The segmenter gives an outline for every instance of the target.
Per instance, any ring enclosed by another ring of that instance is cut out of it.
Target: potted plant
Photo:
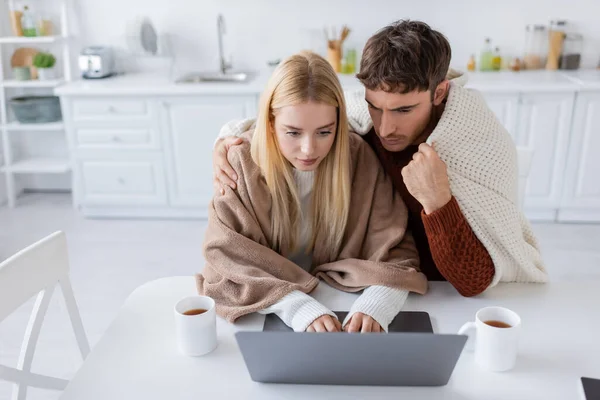
[[[33,60],[33,66],[37,68],[38,74],[38,78],[41,80],[50,80],[55,79],[55,71],[54,66],[56,62],[56,58],[50,53],[41,52],[36,54]]]

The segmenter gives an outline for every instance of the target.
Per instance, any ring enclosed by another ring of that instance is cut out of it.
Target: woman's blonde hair
[[[321,162],[316,171],[312,195],[311,215],[302,217],[311,219],[311,238],[306,250],[311,251],[314,247],[316,236],[323,237],[331,259],[337,256],[344,234],[350,206],[350,157],[348,123],[343,92],[336,74],[328,62],[320,56],[311,52],[302,52],[286,59],[275,69],[261,98],[258,118],[251,145],[251,153],[254,161],[261,169],[272,198],[271,222],[273,243],[272,248],[279,252],[291,252],[296,250],[301,212],[301,206],[293,173],[293,167],[281,153],[274,129],[274,119],[279,108],[312,101],[337,107],[337,127],[333,144],[329,153]]]

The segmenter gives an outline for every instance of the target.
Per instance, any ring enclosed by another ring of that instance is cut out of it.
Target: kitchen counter
[[[192,84],[188,83],[176,83],[165,74],[153,73],[131,73],[105,79],[95,80],[79,80],[67,83],[55,89],[55,94],[60,96],[67,95],[87,96],[108,95],[243,95],[247,94],[258,95],[265,89],[271,71],[262,71],[252,75],[249,81],[242,83],[232,82],[216,83],[218,82]],[[542,92],[575,91],[588,87],[600,88],[600,71],[592,70],[579,71],[572,73],[546,71],[542,70],[514,72],[509,71],[493,72],[477,72],[467,73],[468,80],[466,86],[483,92],[498,93],[529,91]],[[354,75],[338,75],[345,90],[359,89],[363,87]]]
[[[583,70],[571,72],[566,74],[567,77],[580,86],[582,91],[592,90],[596,90],[600,89],[600,70],[596,69],[594,70]]]
[[[253,73],[248,81],[243,83],[235,82],[178,83],[171,79],[166,74],[152,73],[133,73],[120,75],[110,78],[94,80],[78,80],[67,83],[55,89],[55,94],[60,96],[67,95],[87,96],[106,95],[231,95],[260,94],[266,86],[271,73],[270,71],[262,71],[257,73]],[[362,84],[352,75],[338,75],[344,89],[360,88]]]
[[[255,117],[259,106],[259,96],[266,86],[272,71],[265,70],[244,83],[219,83],[177,84],[165,74],[129,74],[101,80],[84,80],[69,82],[55,90],[60,96],[74,174],[73,194],[75,206],[86,216],[107,218],[116,217],[206,218],[212,196],[212,150],[218,131],[228,121]],[[467,73],[466,86],[480,91],[486,102],[518,146],[530,148],[534,151],[524,198],[524,211],[530,219],[547,221],[600,221],[600,186],[595,174],[600,166],[597,155],[600,151],[600,141],[593,140],[600,127],[600,71],[541,71]],[[339,75],[344,90],[357,90],[363,87],[354,75]]]
[[[578,83],[571,79],[563,71],[556,71],[536,70],[534,71],[524,71],[514,72],[510,71],[488,72],[475,72],[467,73],[468,79],[466,86],[483,92],[492,93],[519,92],[540,92],[577,91],[579,87]]]

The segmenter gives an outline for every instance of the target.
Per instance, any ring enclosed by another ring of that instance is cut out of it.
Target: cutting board
[[[11,60],[11,67],[18,67],[29,66],[31,71],[31,75],[32,79],[37,79],[37,69],[33,65],[33,60],[36,54],[38,54],[39,50],[32,48],[28,48],[22,47],[16,49],[12,55]]]

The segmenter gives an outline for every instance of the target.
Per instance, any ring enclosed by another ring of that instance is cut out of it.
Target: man
[[[409,222],[420,255],[422,272],[431,280],[447,280],[464,296],[474,296],[501,281],[545,282],[546,275],[536,242],[528,223],[518,209],[516,197],[517,186],[516,149],[508,134],[479,96],[447,78],[451,56],[450,46],[446,38],[423,22],[413,21],[400,21],[382,29],[368,40],[364,49],[358,78],[365,87],[364,101],[356,99],[356,94],[348,96],[348,116],[356,122],[352,126],[372,147],[410,211]],[[218,142],[215,151],[215,185],[227,184],[235,188],[234,175],[228,164],[226,154],[228,148],[237,143],[236,139],[228,138]],[[242,132],[228,132],[225,126],[222,136]],[[370,118],[364,110],[365,100]]]

